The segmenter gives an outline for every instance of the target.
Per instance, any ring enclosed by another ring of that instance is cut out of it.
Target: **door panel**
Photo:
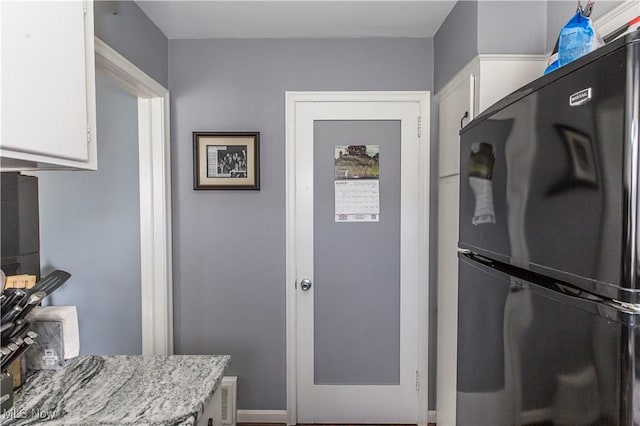
[[[304,423],[416,423],[418,409],[417,374],[419,366],[419,284],[421,260],[420,182],[420,141],[417,130],[420,104],[416,102],[327,102],[296,103],[295,119],[295,265],[297,282],[307,278],[314,284],[305,292],[298,283],[296,297],[296,320],[297,422]],[[380,213],[378,222],[335,222],[334,149],[335,145],[380,145]]]
[[[400,364],[400,121],[350,121],[316,121],[314,125],[314,219],[314,263],[315,285],[314,300],[314,384],[400,384]],[[378,145],[380,149],[380,186],[381,202],[379,222],[350,223],[334,222],[334,146],[339,145],[358,145],[362,144]]]

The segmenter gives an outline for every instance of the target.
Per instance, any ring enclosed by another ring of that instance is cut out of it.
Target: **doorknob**
[[[312,287],[312,283],[311,280],[304,278],[306,279],[301,280],[300,285],[300,286],[303,291],[307,291]]]

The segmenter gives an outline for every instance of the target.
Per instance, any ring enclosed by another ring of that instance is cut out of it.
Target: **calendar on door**
[[[335,192],[335,222],[378,222],[380,214],[379,187],[379,145],[335,145],[335,174],[334,178]]]

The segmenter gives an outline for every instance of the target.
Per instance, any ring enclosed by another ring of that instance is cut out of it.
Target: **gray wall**
[[[431,39],[357,39],[307,40],[285,39],[226,40],[171,40],[169,44],[170,85],[172,96],[172,179],[173,203],[175,348],[177,353],[211,354],[224,352],[232,355],[231,372],[239,375],[239,409],[286,409],[285,244],[285,90],[432,90],[433,51]],[[233,191],[192,191],[192,132],[198,130],[256,130],[261,132],[261,190],[257,192]]]
[[[478,1],[478,54],[497,54],[537,54],[546,52],[546,2],[537,0],[531,1]]]
[[[437,92],[461,69],[470,61],[478,55],[478,1],[459,0],[456,4],[433,38],[434,42],[434,73],[435,91]]]
[[[140,234],[139,215],[137,117],[137,99],[123,92],[107,79],[97,75],[97,109],[98,171],[55,171],[38,173],[39,179],[41,259],[43,276],[56,268],[71,272],[72,277],[47,300],[55,305],[76,305],[78,310],[80,334],[80,349],[82,354],[141,354]]]
[[[94,6],[94,13],[95,35],[165,87],[168,87],[168,41],[166,37],[133,1],[95,1]]]

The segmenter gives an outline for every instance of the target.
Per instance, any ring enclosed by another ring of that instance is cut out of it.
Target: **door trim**
[[[101,40],[95,37],[95,52],[96,70],[114,81],[130,94],[138,98],[139,183],[140,201],[141,286],[142,320],[142,355],[169,355],[173,353],[172,250],[170,145],[169,118],[169,91]]]
[[[419,136],[420,151],[419,160],[419,173],[420,177],[419,188],[420,223],[419,228],[419,258],[426,260],[419,265],[419,287],[418,330],[420,338],[419,345],[419,377],[417,385],[418,410],[417,417],[419,425],[427,425],[428,389],[427,383],[428,363],[428,345],[429,261],[430,157],[430,111],[431,93],[427,91],[393,92],[293,92],[286,91],[285,95],[286,111],[286,164],[285,188],[286,196],[286,348],[287,365],[286,370],[287,418],[289,425],[295,425],[297,421],[297,380],[296,349],[297,345],[296,326],[296,298],[295,213],[295,191],[296,187],[295,166],[295,123],[296,104],[307,102],[413,102],[418,103],[421,116]]]

